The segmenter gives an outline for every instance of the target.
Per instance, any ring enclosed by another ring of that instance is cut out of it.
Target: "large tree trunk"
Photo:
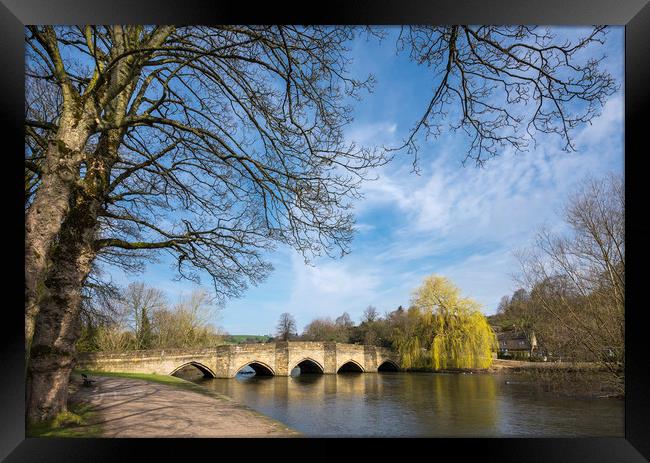
[[[40,299],[28,365],[27,375],[26,410],[28,423],[51,419],[66,408],[69,375],[74,365],[75,351],[75,343],[79,334],[79,314],[81,303],[81,290],[96,254],[94,243],[97,226],[97,213],[99,206],[99,200],[76,200],[75,205],[71,208],[61,228],[57,242],[51,252],[51,260],[44,283],[46,289]],[[83,196],[83,192],[76,192],[74,196]]]
[[[39,299],[45,295],[44,281],[52,246],[70,209],[72,192],[79,176],[80,164],[83,158],[82,151],[90,135],[92,122],[86,114],[84,121],[62,118],[59,130],[55,138],[50,141],[46,154],[41,183],[33,201],[26,213],[25,230],[25,343],[28,354],[33,335],[35,321],[39,308]]]
[[[28,365],[27,378],[27,419],[31,422],[51,419],[66,408],[68,379],[74,364],[74,348],[78,335],[82,288],[88,275],[97,252],[94,241],[97,233],[97,220],[108,189],[111,168],[117,158],[125,128],[109,130],[102,133],[95,152],[90,155],[83,152],[89,137],[99,123],[98,116],[119,126],[125,116],[136,85],[140,64],[136,64],[136,55],[128,55],[119,60],[110,73],[107,84],[95,92],[94,98],[84,99],[71,90],[69,82],[62,82],[64,100],[58,132],[48,148],[40,185],[26,216],[25,261],[26,265],[25,282],[26,313],[25,318],[25,336]],[[116,56],[126,51],[130,40],[136,43],[140,29],[127,30],[132,36],[126,37],[122,26],[116,26],[113,38]],[[145,48],[160,45],[174,29],[169,27],[160,27],[148,40]],[[83,161],[86,168],[86,177],[80,182],[80,168]]]
[[[79,316],[81,305],[81,292],[98,251],[95,245],[98,229],[98,221],[108,189],[111,168],[117,157],[117,151],[124,131],[112,130],[103,133],[92,156],[85,158],[87,172],[83,182],[76,182],[71,186],[69,207],[53,246],[43,282],[43,290],[36,302],[39,308],[29,358],[27,376],[27,422],[36,422],[50,419],[66,409],[68,381],[75,361],[75,344],[79,336]]]

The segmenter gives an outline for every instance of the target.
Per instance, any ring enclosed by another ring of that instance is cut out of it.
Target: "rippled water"
[[[507,375],[474,375],[419,373],[400,373],[370,373],[326,375],[307,375],[284,377],[239,376],[233,379],[200,379],[195,382],[228,396],[284,423],[308,436],[520,436],[536,437],[601,436],[624,436],[624,401],[613,399],[584,399],[560,398],[539,391],[532,386]]]

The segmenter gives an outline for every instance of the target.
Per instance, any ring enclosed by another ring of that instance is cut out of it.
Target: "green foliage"
[[[53,421],[53,427],[58,428],[65,426],[72,426],[79,425],[83,424],[83,420],[81,416],[76,414],[69,411],[65,411],[57,415]]]
[[[142,307],[142,314],[140,330],[139,337],[139,345],[141,349],[148,349],[152,347],[153,343],[153,335],[152,330],[151,323],[148,316],[146,307]]]
[[[471,368],[481,369],[488,368],[492,362],[492,352],[497,350],[496,337],[476,302],[460,296],[459,290],[445,278],[432,275],[425,280],[423,284],[414,294],[412,306],[406,311],[402,306],[381,318],[374,307],[367,308],[359,325],[355,326],[346,313],[334,321],[328,318],[315,319],[305,327],[302,339],[308,341],[323,341],[346,342],[394,348],[400,353],[402,368],[424,369]]]
[[[27,437],[95,437],[101,434],[101,428],[96,425],[91,425],[90,421],[94,414],[91,406],[87,404],[71,404],[68,411],[60,412],[54,419],[47,421],[28,425],[26,431]]]
[[[228,344],[258,343],[265,343],[272,337],[268,335],[229,335],[224,338],[224,342]]]
[[[76,344],[76,350],[80,352],[91,352],[98,351],[99,347],[97,342],[98,334],[99,327],[92,324],[83,324],[81,330],[81,334]]]
[[[413,294],[413,304],[394,333],[394,347],[399,351],[403,368],[431,368],[435,369],[460,368],[488,368],[492,362],[492,353],[496,348],[496,337],[476,302],[468,298],[461,297],[459,290],[448,279],[435,275],[431,275],[425,279],[422,285]]]

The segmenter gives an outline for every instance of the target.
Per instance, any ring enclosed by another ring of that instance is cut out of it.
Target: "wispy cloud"
[[[349,141],[364,145],[374,145],[388,144],[394,142],[397,129],[397,125],[395,122],[387,121],[376,122],[361,124],[354,124],[348,131],[346,137]]]
[[[249,290],[242,299],[229,301],[222,313],[223,326],[232,333],[272,333],[280,313],[290,311],[296,318],[300,328],[317,316],[336,317],[346,310],[357,321],[367,305],[374,305],[382,312],[408,304],[412,291],[427,274],[436,273],[449,277],[465,294],[478,300],[490,314],[502,296],[516,289],[511,277],[518,270],[512,251],[528,243],[540,225],[559,225],[557,213],[567,195],[584,176],[623,171],[623,93],[619,93],[609,100],[601,116],[579,130],[575,137],[577,152],[562,152],[562,142],[555,137],[540,135],[533,150],[518,154],[506,149],[483,168],[461,165],[467,142],[461,135],[450,134],[422,145],[419,155],[421,171],[419,175],[413,173],[411,156],[399,154],[390,164],[372,172],[378,179],[364,184],[362,190],[365,198],[354,205],[357,218],[356,233],[351,254],[339,260],[317,260],[314,266],[307,266],[296,252],[282,248],[270,256],[276,269],[263,284]],[[401,141],[404,133],[422,113],[422,96],[430,93],[431,79],[425,68],[413,67],[395,65],[394,53],[381,46],[372,49],[364,43],[355,45],[360,73],[374,72],[379,79],[376,91],[363,100],[356,111],[357,120],[345,134],[348,141],[371,146],[394,145]],[[163,268],[164,263],[153,267],[143,276],[172,293],[191,291],[190,285],[170,282],[172,272]],[[619,30],[619,40],[606,45],[611,58],[606,64],[622,76],[622,36]]]
[[[381,276],[371,268],[365,268],[359,272],[358,263],[352,260],[322,261],[314,266],[306,265],[298,255],[293,255],[291,259],[292,264],[291,279],[291,293],[286,305],[287,309],[297,317],[299,324],[304,325],[317,316],[337,316],[347,310],[352,315],[360,314],[363,310],[375,297],[382,281]]]

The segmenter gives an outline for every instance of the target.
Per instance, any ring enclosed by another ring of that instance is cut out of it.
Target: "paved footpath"
[[[94,412],[90,425],[100,425],[102,432],[101,437],[297,437],[301,434],[283,424],[245,406],[225,396],[212,397],[203,394],[166,385],[142,380],[116,377],[94,377],[97,381],[92,388],[82,387],[73,382],[74,391],[70,397],[70,401],[91,404]]]

